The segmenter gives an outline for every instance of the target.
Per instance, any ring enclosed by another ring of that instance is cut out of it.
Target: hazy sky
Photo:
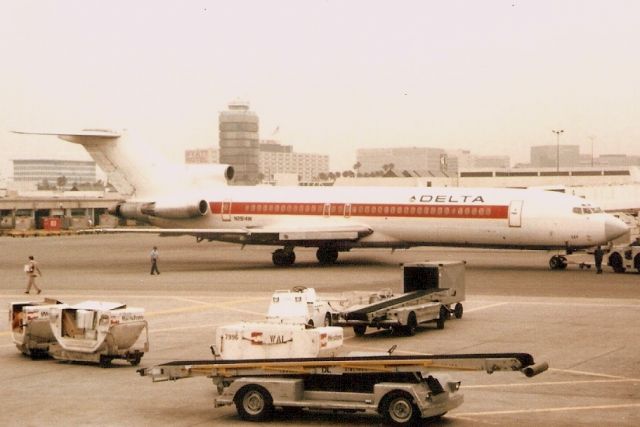
[[[49,130],[95,128],[134,129],[181,162],[183,148],[218,145],[218,114],[233,98],[247,99],[260,118],[260,138],[267,138],[279,127],[278,139],[298,151],[330,154],[332,170],[342,170],[354,164],[356,147],[421,146],[470,149],[475,154],[509,154],[513,161],[528,161],[530,145],[556,144],[552,129],[565,129],[560,143],[580,144],[584,153],[591,153],[590,135],[595,139],[595,153],[640,153],[640,1],[485,0],[481,1],[228,1],[21,1],[0,0],[0,175],[7,160],[40,153],[44,156],[84,158],[81,149],[51,137],[24,137],[7,133],[11,129]]]

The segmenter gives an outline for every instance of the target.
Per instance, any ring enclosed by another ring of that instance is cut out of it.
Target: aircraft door
[[[522,212],[523,201],[521,200],[510,201],[509,210],[509,227],[521,227],[522,217],[521,218]]]
[[[221,216],[223,221],[230,221],[231,219],[231,214],[230,216],[231,211],[231,207],[232,203],[230,199],[227,199],[222,202],[221,212]]]
[[[326,217],[330,217],[331,209],[331,204],[329,203],[325,203],[323,207],[323,216]]]
[[[349,218],[351,215],[351,204],[345,204],[344,207],[344,216],[345,218]]]

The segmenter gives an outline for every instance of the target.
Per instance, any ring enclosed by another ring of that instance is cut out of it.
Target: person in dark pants
[[[160,273],[157,266],[157,262],[159,255],[159,253],[156,246],[155,245],[150,253],[151,267],[150,275],[151,274],[152,275],[155,273],[159,275]]]
[[[596,269],[596,273],[598,274],[602,274],[603,270],[602,269],[602,264],[604,253],[604,252],[599,244],[594,252],[594,258]]]

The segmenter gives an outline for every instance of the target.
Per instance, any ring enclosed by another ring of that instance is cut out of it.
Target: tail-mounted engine
[[[149,202],[145,203],[133,202],[128,202],[120,203],[109,210],[109,213],[118,217],[126,219],[146,220],[150,217],[155,217],[167,219],[188,219],[206,215],[209,210],[209,204],[205,199],[192,204],[181,204],[162,202]]]

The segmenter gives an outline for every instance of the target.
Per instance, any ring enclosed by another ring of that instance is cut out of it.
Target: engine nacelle
[[[125,219],[148,220],[148,217],[155,217],[169,219],[188,219],[206,215],[209,211],[209,203],[204,199],[194,203],[188,204],[161,202],[150,202],[146,203],[130,202],[121,203],[108,211],[112,214]]]

